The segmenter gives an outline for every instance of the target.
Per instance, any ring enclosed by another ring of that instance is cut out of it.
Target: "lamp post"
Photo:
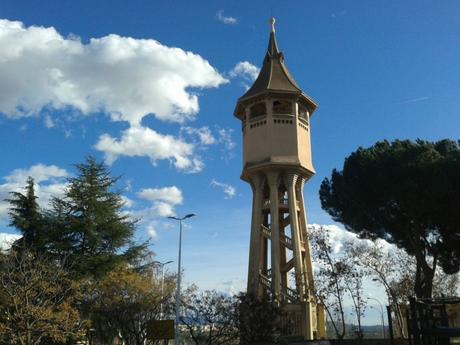
[[[179,345],[179,318],[180,298],[180,294],[181,272],[181,256],[182,234],[182,221],[188,218],[195,216],[195,214],[188,214],[181,218],[173,217],[172,216],[167,218],[172,219],[178,221],[179,221],[180,227],[179,241],[178,264],[178,271],[176,293],[176,317],[175,326],[176,324],[175,333],[175,345]]]
[[[168,261],[163,263],[159,261],[155,261],[152,263],[154,263],[161,267],[162,272],[161,291],[161,295],[160,314],[160,318],[162,319],[164,318],[163,311],[163,307],[164,289],[164,280],[165,274],[164,269],[165,265],[172,263],[174,261]]]
[[[371,297],[367,297],[368,300],[372,300],[376,301],[379,305],[381,310],[381,315],[382,329],[383,337],[385,340],[385,329],[384,318],[384,314],[383,307],[380,301],[376,298]]]

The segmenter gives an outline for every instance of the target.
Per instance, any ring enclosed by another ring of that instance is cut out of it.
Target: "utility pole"
[[[379,305],[381,310],[381,314],[382,330],[383,337],[385,340],[385,331],[384,314],[383,307],[380,301],[376,298],[371,297],[367,297],[368,300],[372,300],[376,301]]]

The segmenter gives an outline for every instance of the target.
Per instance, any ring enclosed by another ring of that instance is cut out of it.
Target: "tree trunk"
[[[425,260],[419,259],[417,256],[416,265],[417,263],[416,270],[416,277],[414,287],[414,291],[417,298],[431,298],[432,296],[433,281],[434,275],[434,269],[429,266]]]

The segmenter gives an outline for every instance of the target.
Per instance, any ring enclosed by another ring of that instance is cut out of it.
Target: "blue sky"
[[[312,120],[312,147],[316,176],[305,186],[309,223],[332,224],[332,220],[321,209],[318,197],[319,183],[335,168],[340,168],[345,157],[359,146],[368,146],[379,140],[400,138],[436,140],[444,138],[458,139],[460,132],[460,42],[460,3],[454,0],[438,1],[258,1],[35,1],[3,0],[0,4],[1,32],[0,41],[0,145],[3,162],[0,166],[0,196],[22,184],[25,175],[32,172],[39,181],[43,203],[53,193],[60,193],[65,177],[75,173],[72,164],[80,162],[89,154],[108,161],[114,174],[123,176],[120,185],[129,199],[127,211],[144,216],[136,235],[141,240],[154,233],[154,249],[159,260],[176,260],[177,231],[164,216],[192,212],[198,215],[189,222],[184,239],[184,263],[187,279],[207,288],[245,288],[251,197],[250,188],[239,179],[241,168],[241,134],[239,121],[232,115],[237,97],[242,95],[263,59],[268,39],[268,17],[276,16],[277,39],[291,73],[303,90],[320,104]],[[0,205],[0,232],[13,232],[6,224],[5,205]]]

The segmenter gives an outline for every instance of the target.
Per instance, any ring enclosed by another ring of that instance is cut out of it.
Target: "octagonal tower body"
[[[270,33],[268,49],[264,59],[262,68],[258,77],[250,89],[238,100],[234,115],[242,121],[243,141],[243,169],[242,178],[246,180],[251,170],[270,165],[283,165],[296,167],[308,177],[315,173],[312,162],[310,140],[310,117],[317,107],[316,103],[301,90],[285,66],[283,53],[279,51],[276,41],[274,30]]]

